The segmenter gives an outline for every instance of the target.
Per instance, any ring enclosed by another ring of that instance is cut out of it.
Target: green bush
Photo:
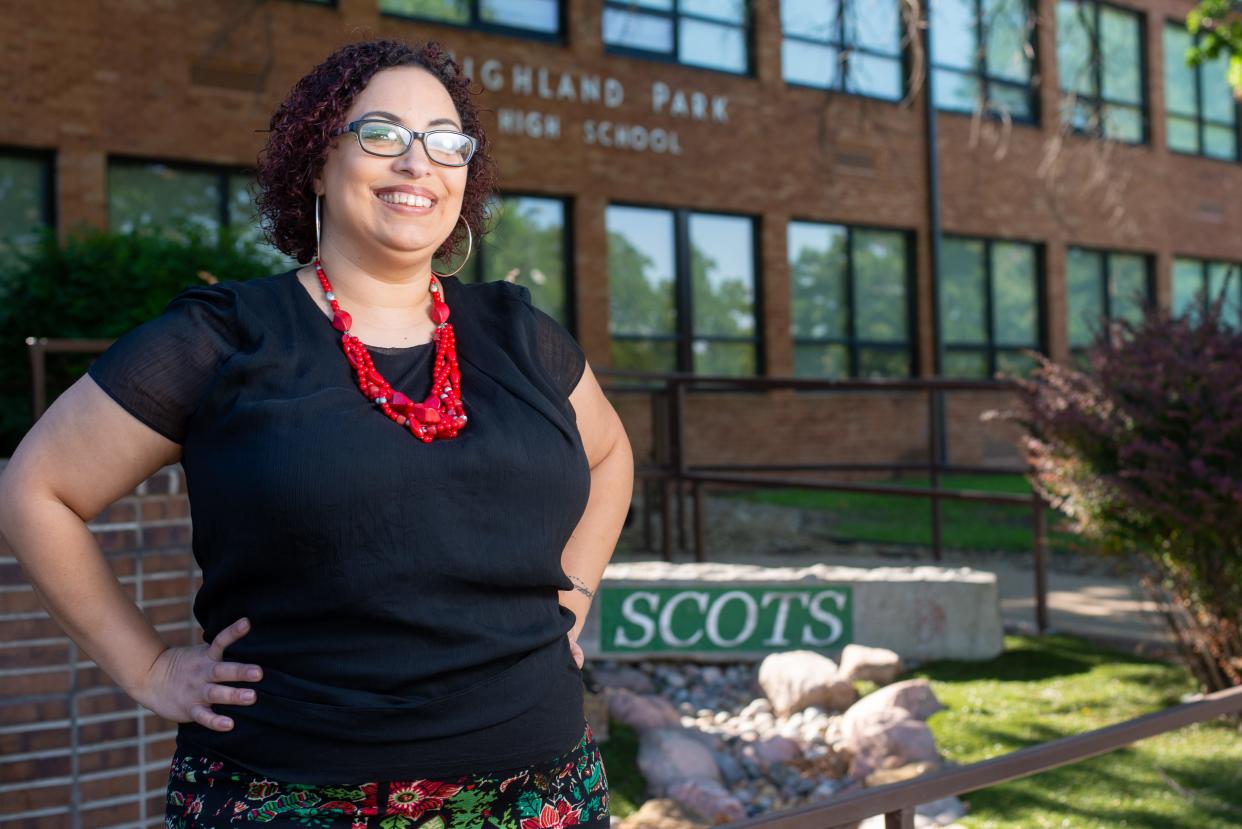
[[[143,227],[125,234],[83,229],[74,233],[61,243],[54,232],[45,230],[33,245],[0,255],[0,375],[0,456],[9,456],[33,423],[31,407],[31,366],[26,337],[113,339],[162,312],[170,299],[188,286],[221,280],[240,280],[269,275],[282,268],[269,252],[227,230],[209,231],[182,221],[156,229]],[[84,374],[94,354],[48,354],[46,393],[49,402]]]

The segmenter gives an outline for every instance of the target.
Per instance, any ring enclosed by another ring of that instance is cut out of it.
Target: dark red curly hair
[[[470,83],[458,64],[437,41],[430,41],[418,48],[402,41],[383,40],[352,43],[340,48],[298,81],[270,120],[268,141],[258,157],[255,178],[255,204],[263,231],[271,245],[300,262],[309,262],[315,254],[314,203],[313,180],[323,167],[331,133],[343,126],[345,112],[377,71],[398,66],[422,66],[444,85],[461,118],[463,131],[477,139],[477,148],[467,168],[467,180],[461,208],[461,219],[470,226],[476,245],[485,232],[486,204],[495,191],[497,170],[490,153],[490,144],[471,96]],[[453,256],[466,233],[461,220],[434,255],[443,261]]]

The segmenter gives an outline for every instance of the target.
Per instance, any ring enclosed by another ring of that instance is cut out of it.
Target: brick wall
[[[140,707],[80,650],[48,615],[6,543],[0,540],[0,761],[0,825],[8,829],[52,829],[163,825],[168,766],[174,750],[176,725]],[[202,631],[192,617],[192,598],[202,579],[190,552],[190,518],[180,465],[164,468],[88,524],[125,591],[170,645],[183,646],[202,642]]]

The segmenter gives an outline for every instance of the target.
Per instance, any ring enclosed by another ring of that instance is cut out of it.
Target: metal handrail
[[[733,829],[806,829],[811,826],[829,829],[880,814],[885,815],[886,829],[906,829],[913,827],[915,810],[918,805],[1030,776],[1115,750],[1133,742],[1221,716],[1242,714],[1242,686],[1209,694],[1196,701],[1186,702],[1120,723],[1038,745],[963,766],[946,769],[916,778],[848,794],[832,802],[813,804],[728,824]]]

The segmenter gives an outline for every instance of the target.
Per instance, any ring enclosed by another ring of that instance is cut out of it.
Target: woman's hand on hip
[[[156,714],[175,722],[196,722],[212,730],[227,731],[234,725],[230,717],[214,713],[210,704],[252,705],[257,697],[255,690],[217,684],[224,681],[258,681],[262,676],[262,668],[257,665],[223,661],[224,650],[249,632],[249,620],[242,618],[220,632],[211,643],[185,647],[171,647],[163,651],[149,669],[146,679],[137,693],[131,694],[136,701]]]
[[[584,660],[584,654],[583,650],[575,638],[572,634],[567,634],[569,641],[571,653],[579,669],[583,668]]]

